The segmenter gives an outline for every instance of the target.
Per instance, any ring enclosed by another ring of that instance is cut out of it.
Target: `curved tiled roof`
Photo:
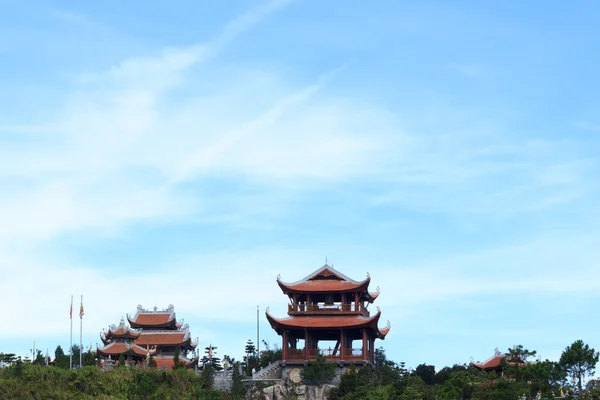
[[[496,354],[484,362],[482,363],[471,362],[472,365],[479,369],[483,369],[486,370],[499,368],[502,362],[506,355],[504,354]]]
[[[155,331],[148,332],[143,332],[135,341],[136,344],[143,345],[177,345],[182,344],[189,340],[189,335],[187,338],[185,332],[175,331],[176,332],[168,331],[157,332]]]
[[[138,305],[136,313],[132,318],[127,314],[127,318],[131,326],[143,328],[148,327],[169,327],[176,328],[177,322],[175,318],[175,314],[173,305],[169,305],[167,309],[158,311],[156,307],[152,310],[146,310],[140,305]]]
[[[118,355],[132,353],[136,354],[140,356],[146,356],[149,352],[151,356],[156,353],[156,348],[149,349],[142,347],[138,345],[127,342],[121,342],[119,343],[111,343],[106,346],[97,348],[97,352],[104,355]]]
[[[382,340],[390,330],[389,321],[387,327],[383,329],[378,329],[378,322],[382,313],[380,312],[371,317],[366,317],[361,315],[343,316],[294,316],[282,318],[273,317],[267,310],[266,316],[273,329],[277,330],[281,328],[306,328],[319,329],[356,328],[369,327],[375,330]]]
[[[325,265],[306,277],[299,281],[291,283],[286,283],[282,281],[278,277],[277,281],[284,293],[293,292],[311,293],[312,292],[347,292],[361,290],[367,290],[370,279],[369,277],[363,281],[356,281],[336,270],[331,266]]]
[[[129,327],[125,325],[123,317],[118,325],[111,325],[108,330],[101,333],[101,339],[104,344],[112,343],[115,338],[136,339],[140,334],[142,330],[137,330]]]
[[[159,330],[161,331],[154,330],[142,331],[139,337],[135,339],[135,343],[144,346],[148,345],[152,346],[186,345],[190,348],[195,348],[198,344],[192,341],[187,323],[186,323],[183,328],[175,331],[169,330]]]

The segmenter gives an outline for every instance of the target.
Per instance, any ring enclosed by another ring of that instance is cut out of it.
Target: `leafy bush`
[[[188,370],[162,371],[148,368],[126,367],[115,368],[108,371],[103,371],[96,367],[85,367],[80,370],[73,370],[21,363],[15,363],[9,367],[0,369],[0,399],[135,399],[208,399],[223,400],[231,398],[226,393],[205,389],[205,382],[192,371]]]
[[[309,362],[307,366],[301,371],[301,376],[304,381],[311,384],[316,384],[320,385],[329,382],[335,376],[336,364],[331,362],[328,362],[325,357],[321,355],[317,355],[317,359],[313,362]]]

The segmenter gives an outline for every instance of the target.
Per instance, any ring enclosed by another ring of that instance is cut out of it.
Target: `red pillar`
[[[340,360],[344,360],[345,341],[344,335],[344,331],[342,328],[340,331],[340,348],[341,346]]]
[[[283,330],[283,336],[282,334],[283,339],[282,352],[282,361],[286,361],[287,357],[287,344],[288,346],[287,339],[287,331],[285,330]]]
[[[362,330],[362,359],[365,360],[367,359],[367,337],[366,330],[364,327]]]
[[[310,340],[309,333],[307,329],[305,329],[305,342],[304,355],[304,359],[307,360],[308,360],[309,356],[309,344]]]

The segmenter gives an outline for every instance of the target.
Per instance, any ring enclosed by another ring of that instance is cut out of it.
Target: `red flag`
[[[70,309],[70,313],[69,311],[70,319],[72,319],[72,304],[71,302]]]

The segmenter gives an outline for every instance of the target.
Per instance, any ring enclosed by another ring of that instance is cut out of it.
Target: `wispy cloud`
[[[586,131],[590,131],[595,132],[600,131],[600,124],[596,124],[586,121],[577,121],[572,125],[577,128]]]

